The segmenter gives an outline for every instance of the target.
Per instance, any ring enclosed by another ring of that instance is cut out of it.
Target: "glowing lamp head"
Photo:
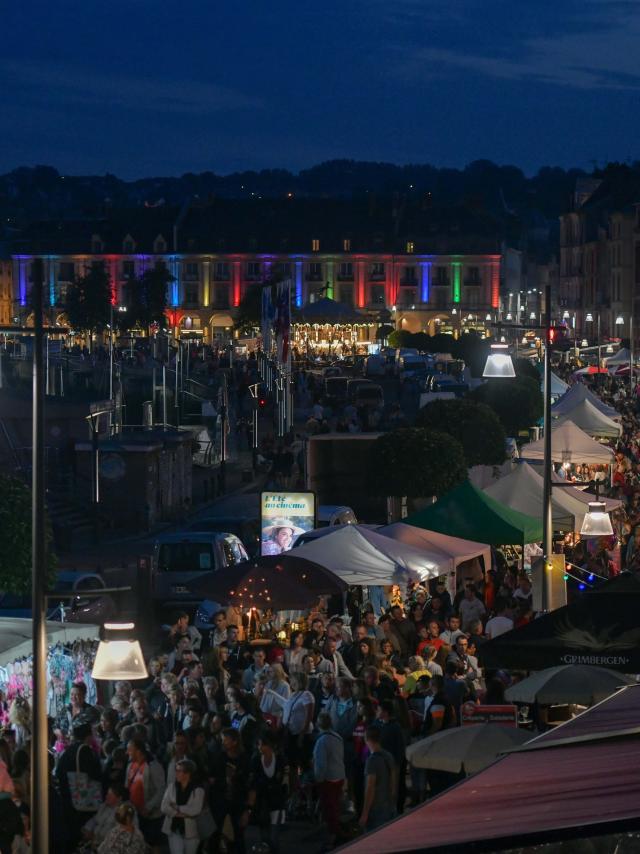
[[[511,378],[515,377],[515,371],[512,359],[508,352],[508,346],[505,344],[492,344],[490,353],[487,359],[483,373],[483,377],[490,378]]]
[[[93,679],[114,680],[133,680],[147,678],[148,674],[139,641],[133,637],[133,631],[135,627],[133,623],[105,623],[104,628],[104,637],[99,644],[92,672]]]
[[[588,512],[584,518],[580,533],[585,537],[593,537],[610,536],[614,533],[609,515],[606,511],[606,505],[602,502],[590,502],[588,505]]]

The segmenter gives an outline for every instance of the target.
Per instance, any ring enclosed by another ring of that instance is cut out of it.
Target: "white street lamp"
[[[483,377],[490,378],[511,378],[516,376],[512,359],[508,352],[508,346],[505,344],[491,344],[491,350],[487,358],[483,373]]]
[[[616,318],[615,323],[617,326],[625,324],[624,323],[624,318],[620,315],[619,314]]]
[[[105,623],[105,638],[100,641],[93,666],[92,675],[93,679],[116,680],[133,680],[146,678],[148,674],[139,641],[133,637],[134,623]]]
[[[606,511],[606,506],[604,502],[595,501],[588,504],[588,511],[584,518],[580,533],[585,537],[593,537],[610,536],[614,534],[609,514]]]
[[[512,321],[513,317],[511,312],[508,312],[506,316],[506,320],[508,321]]]
[[[587,322],[593,322],[593,316],[591,312],[588,312],[585,319],[586,319]]]
[[[588,345],[588,341],[585,337],[582,341],[581,346],[583,347],[587,347]]]
[[[491,321],[491,314],[489,313],[488,312],[485,318],[485,321]]]

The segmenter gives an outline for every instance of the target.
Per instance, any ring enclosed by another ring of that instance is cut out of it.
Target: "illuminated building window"
[[[414,253],[414,242],[410,241],[409,240],[406,244],[406,251],[409,255],[410,254]]]
[[[351,250],[351,240],[349,239],[344,239],[343,242],[343,251],[346,252],[350,252]]]
[[[316,252],[320,251],[320,240],[318,239],[312,239],[312,251]]]

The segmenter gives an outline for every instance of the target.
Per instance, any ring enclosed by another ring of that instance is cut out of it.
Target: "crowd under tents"
[[[608,447],[593,439],[570,420],[566,420],[552,428],[551,441],[552,459],[553,463],[564,463],[608,465],[613,462],[614,452]],[[534,442],[525,444],[521,451],[521,458],[525,460],[543,461],[545,457],[545,444],[544,438]]]
[[[520,628],[514,629],[482,645],[479,650],[480,663],[484,668],[536,670],[567,664],[585,664],[601,666],[625,673],[640,673],[640,582],[633,574],[624,573],[606,582],[596,588],[584,591],[574,602],[547,613]]]
[[[601,412],[608,417],[614,420],[619,420],[622,416],[615,408],[605,403],[582,382],[578,382],[569,387],[565,394],[552,406],[552,415],[555,417],[560,417],[569,413],[576,405],[584,400],[588,400]]]
[[[577,717],[513,750],[482,771],[389,823],[343,847],[344,854],[389,854],[435,850],[449,853],[533,851],[533,846],[555,843],[548,851],[614,851],[625,854],[637,851],[640,844],[640,776],[637,771],[640,760],[640,735],[637,724],[640,713],[640,686],[627,686]]]
[[[558,424],[570,421],[590,436],[608,439],[618,439],[622,433],[622,426],[610,418],[594,406],[589,399],[584,399],[576,404],[568,413],[560,417]]]
[[[33,648],[33,621],[29,618],[2,617],[0,621],[0,666],[4,666],[9,662],[32,654]],[[99,636],[99,626],[88,624],[48,621],[46,625],[47,640],[49,645],[62,644],[71,644],[78,640],[96,640]]]
[[[440,498],[432,505],[403,519],[406,524],[451,536],[458,536],[471,541],[486,543],[490,545],[522,545],[534,542],[539,542],[542,538],[542,526],[541,517],[535,518],[508,507],[488,495],[467,480]]]
[[[512,472],[485,489],[485,494],[515,510],[533,517],[542,517],[544,505],[544,482],[542,476],[526,463],[522,461]],[[570,487],[552,490],[552,515],[554,531],[580,531],[584,517],[588,511],[588,505],[576,496],[581,490]]]

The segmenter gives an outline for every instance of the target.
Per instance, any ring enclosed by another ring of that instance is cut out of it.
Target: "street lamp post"
[[[554,485],[552,478],[552,462],[551,399],[551,368],[550,357],[552,338],[551,311],[551,286],[547,283],[545,290],[544,329],[545,333],[543,390],[544,394],[543,423],[544,436],[543,473],[543,566],[541,585],[541,602],[543,611],[549,610],[550,600],[549,593],[550,589],[548,573],[552,570],[553,527],[552,516],[552,490]],[[515,373],[509,356],[491,353],[488,358],[483,376],[488,377],[513,377]],[[593,505],[594,511],[602,512],[602,504]],[[560,487],[565,484],[554,484]],[[494,344],[492,349],[498,349]]]
[[[541,599],[543,611],[547,611],[549,604],[549,587],[547,574],[552,568],[552,454],[551,431],[551,366],[550,362],[551,308],[551,285],[547,283],[545,289],[545,320],[544,324],[546,337],[544,352],[543,424],[544,438],[543,504],[543,568],[541,584]]]
[[[49,851],[49,786],[47,700],[46,571],[45,520],[44,414],[43,349],[43,284],[44,280],[43,261],[38,258],[33,261],[33,287],[32,291],[34,326],[33,360],[32,483],[32,602],[33,670],[31,780],[31,803],[37,811],[37,820],[32,823],[32,851],[45,854]]]

